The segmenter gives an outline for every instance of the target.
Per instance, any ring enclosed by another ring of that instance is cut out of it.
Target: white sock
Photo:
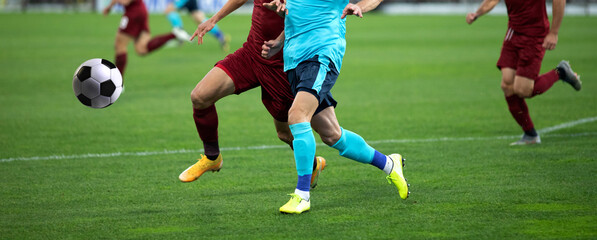
[[[391,172],[393,168],[394,164],[394,163],[387,155],[386,157],[386,163],[383,170],[385,173],[389,175]]]
[[[309,201],[310,197],[310,192],[308,191],[304,191],[297,189],[296,188],[294,193],[298,195],[304,200]]]

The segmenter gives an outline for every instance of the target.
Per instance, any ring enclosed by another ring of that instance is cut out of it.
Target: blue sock
[[[386,155],[383,154],[375,150],[374,156],[372,161],[371,164],[383,171],[386,165],[387,159]]]
[[[289,126],[291,131],[294,138],[293,142],[294,154],[297,172],[299,179],[298,183],[296,188],[303,191],[309,191],[310,187],[310,180],[313,168],[313,160],[315,156],[316,147],[315,140],[311,127],[310,123],[305,122],[294,124]]]
[[[183,23],[181,18],[178,12],[174,11],[167,14],[167,17],[173,27],[177,28],[181,28],[183,27]]]
[[[310,183],[312,174],[308,174],[306,175],[299,175],[298,177],[297,186],[296,188],[302,191],[310,192]]]
[[[340,155],[359,162],[366,163],[371,163],[374,158],[376,150],[369,146],[362,137],[357,134],[350,131],[342,128],[342,133],[340,138],[332,147],[338,150]]]

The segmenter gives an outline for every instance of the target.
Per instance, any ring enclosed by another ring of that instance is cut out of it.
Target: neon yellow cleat
[[[409,198],[408,197],[410,193],[408,190],[409,185],[406,183],[406,179],[404,178],[403,173],[404,160],[400,154],[393,154],[389,155],[389,157],[394,163],[394,165],[391,173],[387,177],[387,179],[390,184],[394,184],[398,189],[400,197],[403,199]]]
[[[223,163],[222,154],[219,155],[216,160],[209,160],[206,156],[202,154],[198,162],[188,168],[179,175],[179,179],[183,182],[190,182],[194,181],[199,178],[202,174],[206,172],[206,171],[219,172],[222,167]]]
[[[287,194],[291,196],[291,198],[288,202],[279,209],[281,213],[294,214],[299,214],[306,211],[310,210],[310,201],[307,201],[301,198],[298,194],[293,193],[291,194]]]
[[[311,189],[315,188],[317,186],[318,178],[322,171],[325,167],[326,165],[326,161],[323,157],[317,156],[316,159],[316,167],[313,172],[310,185]]]

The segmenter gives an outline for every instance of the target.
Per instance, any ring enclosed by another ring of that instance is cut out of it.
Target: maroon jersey
[[[283,67],[283,56],[282,51],[268,59],[261,57],[262,46],[265,41],[276,39],[283,30],[284,28],[284,19],[275,13],[275,12],[268,9],[263,6],[263,2],[269,2],[269,0],[254,0],[254,6],[252,16],[252,24],[247,40],[243,45],[251,54],[256,54],[256,59],[264,64],[275,67]]]
[[[528,36],[545,37],[549,30],[549,21],[547,16],[545,0],[505,0],[506,5],[509,18],[508,26],[516,32]]]

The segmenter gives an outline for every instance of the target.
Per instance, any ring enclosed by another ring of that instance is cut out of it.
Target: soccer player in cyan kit
[[[269,59],[261,58],[262,43],[266,40],[277,38],[284,28],[283,20],[276,13],[267,9],[263,5],[264,0],[254,0],[251,28],[247,40],[240,49],[216,63],[215,67],[205,75],[192,91],[191,96],[193,107],[193,118],[199,135],[204,147],[204,155],[194,164],[180,174],[179,179],[184,182],[194,181],[207,171],[219,171],[223,163],[218,141],[218,116],[216,111],[215,102],[224,97],[234,94],[240,94],[248,90],[261,86],[262,102],[274,119],[274,123],[279,139],[292,146],[292,135],[288,126],[288,110],[293,101],[293,97],[283,67],[283,61],[281,52]],[[244,4],[248,0],[229,0],[213,17],[198,26],[192,37],[198,37],[198,44],[202,44],[203,36],[214,27],[217,22]],[[313,157],[310,162],[314,167],[314,173],[310,182],[313,187],[317,184],[317,177],[325,165],[325,159],[318,157]]]
[[[372,10],[378,6],[381,0],[363,0],[354,5],[345,0],[291,0],[284,4],[274,0],[280,11],[286,10],[284,40],[284,69],[287,73],[295,98],[289,112],[288,122],[294,139],[293,143],[295,160],[298,179],[296,187],[289,201],[279,209],[281,213],[298,214],[310,210],[310,193],[309,182],[312,172],[312,165],[311,160],[315,154],[316,145],[312,128],[319,133],[323,142],[329,146],[338,150],[340,155],[359,162],[375,166],[387,174],[387,180],[397,187],[400,197],[405,200],[408,196],[408,186],[403,175],[403,157],[399,154],[393,154],[386,156],[368,145],[360,135],[340,127],[334,111],[336,104],[330,91],[335,83],[340,71],[343,57],[346,47],[345,35],[346,31],[345,15],[356,15],[362,18],[362,13]],[[267,41],[263,47],[264,51],[278,44]],[[280,42],[280,37],[275,40]]]
[[[151,38],[148,21],[148,16],[147,9],[143,1],[144,0],[112,0],[108,6],[103,11],[104,15],[107,15],[115,4],[121,4],[124,8],[124,13],[121,19],[115,42],[115,63],[123,76],[127,62],[127,47],[129,42],[134,41],[135,50],[139,55],[143,56],[161,47],[169,40],[176,38],[180,41],[188,41],[185,37],[175,33],[164,34]]]
[[[548,19],[545,0],[505,0],[509,19],[508,27],[497,66],[502,72],[501,88],[505,94],[506,101],[512,116],[521,127],[524,133],[521,139],[510,145],[536,144],[541,142],[540,138],[535,129],[529,114],[529,110],[524,98],[530,98],[543,93],[550,89],[554,83],[560,79],[572,85],[577,91],[581,89],[581,83],[579,77],[572,70],[567,61],[561,61],[556,68],[544,74],[539,75],[542,60],[546,50],[553,50],[557,44],[559,29],[563,18],[566,0],[553,0],[553,14],[551,28]],[[470,25],[479,17],[493,9],[500,0],[484,0],[476,12],[467,14],[466,21]]]

